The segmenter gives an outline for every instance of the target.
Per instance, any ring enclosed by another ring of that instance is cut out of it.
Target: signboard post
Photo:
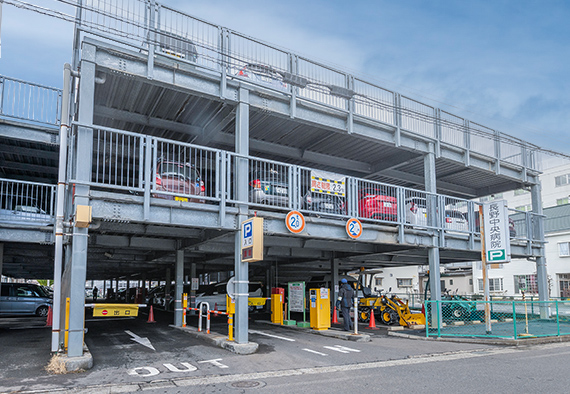
[[[482,271],[485,301],[485,321],[487,334],[491,334],[490,298],[490,294],[488,272],[488,264],[504,263],[509,262],[511,258],[508,217],[507,205],[505,200],[488,202],[479,207],[481,240],[481,249]]]
[[[286,325],[295,325],[296,322],[290,319],[290,312],[303,312],[303,322],[305,322],[305,282],[288,282],[288,293],[287,316],[287,321],[283,323]]]

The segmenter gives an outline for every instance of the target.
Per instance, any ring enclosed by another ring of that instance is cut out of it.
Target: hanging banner
[[[483,229],[485,237],[485,253],[487,264],[511,262],[510,240],[508,216],[507,202],[504,200],[490,202],[483,204]]]
[[[346,192],[346,177],[341,175],[322,171],[311,170],[311,192],[335,195],[342,197],[344,197]]]

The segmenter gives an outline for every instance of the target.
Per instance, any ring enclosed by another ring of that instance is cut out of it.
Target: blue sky
[[[568,131],[570,122],[570,23],[570,1],[488,1],[354,0],[350,2],[333,0],[290,1],[217,0],[203,1],[163,0],[162,3],[203,19],[280,46],[362,76],[387,88],[418,97],[423,101],[487,126],[503,131],[546,148],[570,154],[570,139]],[[61,88],[62,65],[71,60],[72,24],[4,4],[2,26],[2,57],[0,61],[0,74]],[[63,7],[53,0],[28,0],[33,3],[72,12],[71,7]]]

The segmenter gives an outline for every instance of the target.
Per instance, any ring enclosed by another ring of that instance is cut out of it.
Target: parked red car
[[[360,190],[358,194],[358,200],[359,216],[365,218],[371,218],[392,221],[397,221],[397,201],[396,197],[386,195],[386,191],[381,188],[371,187],[367,187]]]
[[[184,195],[190,195],[205,196],[205,187],[198,170],[193,166],[188,163],[184,163],[173,161],[169,161],[159,160],[157,164],[156,177],[155,184],[157,192],[164,191]],[[180,201],[204,202],[204,200],[198,199],[190,199],[184,196],[177,196],[170,194],[156,193],[152,196],[166,199]]]

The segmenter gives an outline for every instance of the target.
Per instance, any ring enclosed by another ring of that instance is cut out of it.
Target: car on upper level
[[[427,227],[428,225],[428,212],[426,198],[424,197],[412,197],[405,200],[405,216],[406,222],[414,226]],[[444,211],[444,219],[443,228],[450,230],[465,231],[469,231],[468,221],[465,214],[455,209],[451,208]]]
[[[398,217],[397,201],[396,197],[392,196],[386,194],[386,190],[381,187],[369,186],[360,189],[358,192],[358,204],[359,216],[363,218],[379,219],[389,221],[397,221]]]
[[[186,202],[190,201],[204,203],[204,200],[199,198],[189,198],[188,196],[205,196],[205,186],[203,181],[197,168],[189,163],[159,159],[156,166],[155,183],[153,193],[153,197]],[[167,192],[167,194],[160,192]]]
[[[14,224],[28,224],[36,226],[50,226],[54,224],[54,216],[48,214],[42,209],[33,205],[16,205],[11,209],[0,209],[0,222]]]
[[[255,169],[250,176],[251,181],[249,183],[250,188],[249,193],[249,202],[259,204],[264,204],[282,207],[288,207],[289,203],[289,186],[287,173],[284,173],[274,168],[268,167],[270,168]]]
[[[52,307],[53,302],[51,297],[43,290],[41,286],[35,284],[19,283],[2,283],[0,293],[0,315],[35,315],[45,317],[48,315],[49,308]]]
[[[253,81],[261,84],[266,85],[279,90],[287,90],[287,84],[283,82],[282,77],[273,67],[261,64],[252,63],[248,63],[242,68],[237,72],[237,76],[247,78]]]
[[[346,213],[344,198],[336,195],[323,193],[312,192],[309,190],[303,197],[301,201],[301,208],[317,214],[335,214],[340,215]]]

